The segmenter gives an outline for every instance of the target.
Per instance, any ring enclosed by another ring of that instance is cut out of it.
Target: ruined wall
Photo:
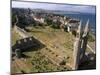
[[[15,25],[14,27],[14,31],[19,34],[22,38],[26,38],[30,36],[24,31],[26,30],[22,29]]]

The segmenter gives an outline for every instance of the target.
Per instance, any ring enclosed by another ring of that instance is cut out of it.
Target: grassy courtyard
[[[43,41],[41,43],[45,44],[45,47],[40,49],[36,49],[34,48],[27,50],[21,54],[25,55],[24,56],[24,58],[23,59],[19,59],[13,58],[16,60],[12,61],[12,73],[29,73],[44,72],[60,71],[64,71],[71,70],[70,68],[66,66],[67,67],[60,65],[62,66],[55,65],[57,64],[51,63],[53,62],[44,55],[50,55],[50,57],[55,59],[59,59],[57,58],[53,55],[51,55],[50,54],[47,49],[50,48],[52,52],[53,51],[54,52],[56,56],[61,56],[61,60],[63,56],[65,59],[66,57],[66,62],[71,65],[72,65],[73,59],[73,52],[74,38],[75,38],[72,34],[62,31],[59,29],[54,29],[48,26],[47,26],[43,28],[42,27],[38,27],[34,28],[36,27],[31,28],[30,32],[27,33],[31,35],[32,35],[32,36],[37,38],[39,41]],[[21,38],[13,29],[11,33],[12,35],[12,44],[13,46],[16,42],[16,40],[21,39]],[[91,52],[88,49],[86,50],[89,52]]]

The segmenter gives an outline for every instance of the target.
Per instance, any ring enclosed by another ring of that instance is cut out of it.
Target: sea
[[[90,30],[95,36],[96,34],[96,14],[83,13],[76,13],[78,14],[74,13],[76,14],[72,13],[70,14],[63,14],[66,16],[70,17],[74,19],[78,19],[81,20],[82,24],[82,25],[86,25],[87,20],[89,19]]]

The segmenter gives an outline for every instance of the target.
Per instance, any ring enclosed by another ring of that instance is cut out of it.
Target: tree
[[[16,21],[16,16],[13,12],[12,15],[12,28],[13,26]]]
[[[49,25],[53,24],[52,23],[52,20],[50,18],[46,17],[45,20],[45,22]]]

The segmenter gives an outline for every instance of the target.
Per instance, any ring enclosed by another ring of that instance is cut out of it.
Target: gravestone
[[[17,58],[21,58],[21,50],[20,49],[16,49],[15,52],[15,54]]]

